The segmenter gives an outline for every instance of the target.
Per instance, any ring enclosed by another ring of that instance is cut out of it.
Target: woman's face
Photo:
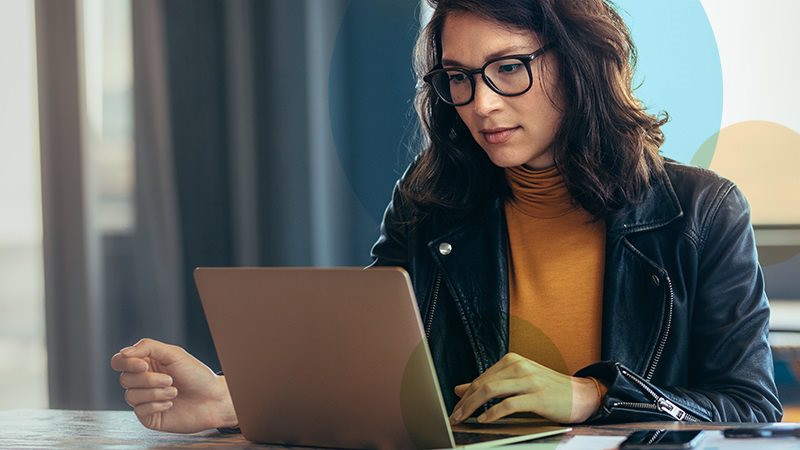
[[[554,164],[552,144],[563,115],[559,108],[561,101],[556,76],[555,61],[548,52],[532,61],[533,85],[526,93],[513,97],[502,96],[491,90],[483,81],[480,75],[475,75],[475,94],[472,102],[455,108],[461,119],[467,126],[476,142],[482,147],[494,164],[500,167],[512,167],[525,165],[533,169],[547,168]],[[498,56],[517,54],[530,54],[549,43],[540,41],[533,32],[509,28],[471,13],[451,13],[446,16],[442,34],[442,61],[444,67],[456,66],[470,68],[480,68],[488,60]],[[541,64],[548,58],[548,64]]]

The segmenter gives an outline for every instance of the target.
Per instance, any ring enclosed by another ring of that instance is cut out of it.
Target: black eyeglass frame
[[[481,74],[484,83],[493,91],[502,96],[511,97],[522,95],[530,90],[533,84],[533,77],[530,65],[533,60],[542,55],[555,46],[555,43],[549,43],[529,54],[523,54],[505,55],[497,57],[487,61],[481,68],[469,69],[462,67],[441,67],[430,71],[423,77],[423,81],[431,85],[434,91],[441,100],[447,104],[453,106],[463,106],[470,103],[474,99],[476,88],[476,83],[474,75]],[[497,61],[505,60],[507,59],[518,59],[523,63],[527,71],[529,79],[528,86],[522,91],[518,93],[510,94],[501,91],[485,73],[486,68]],[[468,100],[458,103],[449,101],[440,93],[435,84],[431,82],[432,78],[440,73],[452,72],[457,71],[462,73],[470,80],[471,90],[471,94]]]

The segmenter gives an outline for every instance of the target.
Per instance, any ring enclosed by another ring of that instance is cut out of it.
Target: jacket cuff
[[[593,377],[604,383],[608,390],[606,394],[602,399],[600,408],[586,423],[596,423],[646,421],[700,421],[696,417],[672,401],[658,388],[618,362],[606,361],[593,364],[577,372],[575,377]]]

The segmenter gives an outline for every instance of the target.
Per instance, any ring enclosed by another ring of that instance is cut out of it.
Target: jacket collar
[[[665,171],[656,175],[651,183],[651,187],[644,195],[640,202],[626,207],[606,219],[607,234],[628,234],[661,227],[683,216],[683,212],[680,203],[669,178]]]
[[[653,176],[650,189],[646,191],[639,203],[628,206],[606,218],[606,226],[607,234],[615,234],[624,235],[661,227],[683,216],[683,212],[679,200],[666,171]],[[449,237],[462,234],[470,228],[479,224],[484,218],[481,214],[454,227],[447,227],[431,242],[438,242]],[[498,198],[491,202],[487,213],[490,217],[497,210],[503,211],[503,202]]]

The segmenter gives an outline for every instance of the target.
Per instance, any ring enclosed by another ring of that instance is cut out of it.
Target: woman
[[[704,421],[779,421],[782,414],[773,379],[771,354],[766,338],[769,312],[745,199],[732,183],[706,171],[664,160],[658,153],[665,119],[648,116],[630,91],[635,51],[623,21],[605,1],[441,0],[417,43],[415,67],[422,80],[415,100],[425,139],[423,150],[397,185],[373,250],[374,265],[400,265],[411,274],[442,391],[454,424],[476,414],[479,422],[491,422],[513,413],[534,413],[559,422],[669,420]],[[178,348],[147,340],[114,356],[111,366],[120,371],[127,398],[146,427],[175,431],[190,431],[237,423],[223,380]]]

